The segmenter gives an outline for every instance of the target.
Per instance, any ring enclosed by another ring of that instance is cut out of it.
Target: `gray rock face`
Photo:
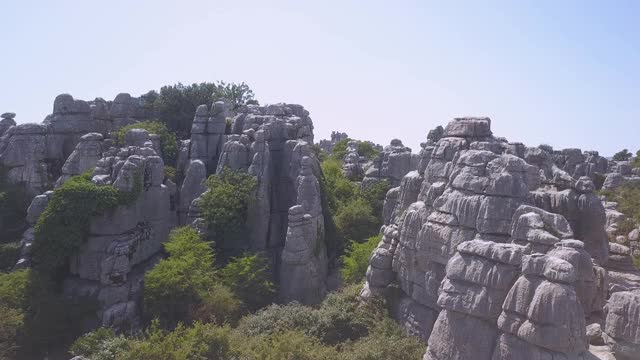
[[[163,184],[164,176],[164,165],[161,159],[152,148],[129,146],[121,149],[111,148],[104,152],[94,171],[93,181],[105,186],[112,186],[123,191],[140,191],[137,199],[129,206],[121,206],[101,216],[96,216],[91,219],[89,236],[81,252],[71,259],[70,270],[71,275],[64,281],[64,291],[69,297],[90,296],[98,301],[99,308],[95,322],[98,326],[107,326],[122,330],[137,329],[140,325],[140,302],[143,276],[145,271],[152,267],[162,249],[162,244],[167,238],[170,224],[175,223],[170,206],[170,190]]]
[[[602,335],[609,347],[611,348],[617,359],[628,360],[637,359],[640,352],[640,311],[640,289],[633,291],[626,291],[614,293],[609,300],[605,308],[606,312],[606,318],[604,330]]]
[[[349,137],[347,133],[336,131],[332,131],[331,136],[330,134],[330,139],[326,139],[320,140],[318,144],[323,151],[327,154],[332,154],[335,144],[342,140],[346,139]]]
[[[102,156],[102,144],[103,136],[98,133],[89,133],[81,137],[79,142],[74,150],[65,162],[62,168],[62,174],[56,183],[56,187],[60,186],[65,181],[72,176],[79,175],[95,167],[98,161]]]
[[[400,140],[394,138],[388,146],[384,147],[383,151],[374,159],[372,163],[365,171],[363,182],[363,186],[367,186],[372,183],[383,180],[387,180],[393,187],[400,185],[403,176],[413,170],[417,169],[420,159],[420,155],[412,153],[410,148],[404,146]]]
[[[597,153],[568,150],[553,153],[545,147],[531,148],[492,136],[489,118],[461,118],[450,122],[436,142],[429,139],[422,147],[418,171],[407,174],[399,186],[388,192],[383,211],[384,223],[382,240],[370,258],[366,284],[361,294],[363,299],[373,296],[391,296],[391,289],[399,287],[394,313],[403,328],[429,343],[424,359],[589,359],[597,353],[610,357],[612,351],[601,341],[598,345],[605,348],[589,350],[585,325],[605,321],[604,308],[611,293],[634,289],[636,278],[630,256],[622,248],[610,247],[606,233],[607,213],[602,202],[594,193],[593,174],[601,174],[606,166]]]
[[[33,198],[54,185],[57,179],[62,176],[64,182],[70,173],[74,173],[74,166],[83,165],[89,160],[82,160],[81,164],[77,159],[93,157],[96,150],[91,150],[92,145],[88,143],[74,155],[67,168],[63,170],[62,167],[81,141],[83,136],[89,133],[96,133],[104,135],[125,125],[148,118],[144,110],[142,101],[127,94],[119,94],[113,102],[108,102],[100,98],[90,101],[77,100],[67,94],[62,94],[55,99],[52,113],[40,124],[21,124],[16,126],[11,113],[0,121],[0,165],[10,168],[8,178],[11,183],[23,183],[28,194]]]
[[[363,178],[364,172],[363,166],[366,161],[358,152],[357,141],[349,141],[347,148],[347,152],[343,160],[342,172],[344,176],[353,181],[357,181]]]
[[[224,141],[227,110],[224,102],[216,102],[212,107],[211,111],[204,105],[200,105],[197,109],[192,125],[190,147],[190,158],[203,161],[209,171],[212,172],[216,169]]]
[[[180,212],[188,211],[188,217],[181,216],[181,223],[190,222],[206,233],[206,226],[199,213],[198,197],[205,189],[189,190],[198,184],[208,175],[229,170],[243,171],[255,176],[257,185],[253,192],[249,206],[246,227],[246,235],[242,240],[232,239],[215,239],[218,250],[221,254],[236,255],[247,250],[263,253],[273,260],[272,268],[280,284],[280,298],[286,301],[296,300],[305,303],[318,303],[325,295],[329,260],[336,255],[336,249],[327,246],[324,233],[324,216],[318,179],[321,173],[319,163],[311,148],[313,137],[313,125],[308,112],[301,105],[285,104],[240,107],[236,114],[232,114],[231,134],[224,134],[224,123],[218,112],[217,103],[210,114],[205,107],[199,107],[194,120],[194,129],[204,128],[192,133],[189,155],[190,161],[180,195]],[[190,174],[194,163],[199,163],[196,177]]]

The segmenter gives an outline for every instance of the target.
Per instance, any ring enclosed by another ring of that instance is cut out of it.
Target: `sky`
[[[0,112],[16,112],[18,123],[41,122],[52,110],[54,96],[65,92],[85,101],[100,97],[110,100],[122,91],[137,96],[167,84],[212,81],[247,82],[261,103],[299,103],[309,110],[314,121],[316,140],[327,138],[332,130],[346,131],[352,138],[370,140],[385,145],[397,137],[417,152],[429,129],[461,116],[490,116],[494,134],[530,145],[549,144],[556,148],[575,147],[611,155],[624,147],[635,152],[640,148],[640,1],[596,1],[426,1],[349,1],[184,0],[180,1],[148,0],[20,1],[0,0]]]

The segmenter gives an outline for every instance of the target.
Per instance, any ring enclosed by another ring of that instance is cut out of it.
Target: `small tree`
[[[362,243],[352,242],[346,254],[341,257],[343,265],[341,271],[341,276],[345,283],[358,283],[364,278],[369,264],[369,258],[381,239],[380,235],[371,237]]]
[[[634,155],[627,150],[629,149],[623,149],[623,150],[615,154],[614,153],[613,160],[618,161],[627,161]]]
[[[190,227],[182,227],[173,230],[170,234],[169,239],[164,245],[166,250],[169,254],[168,258],[160,261],[154,268],[145,274],[144,285],[144,306],[147,317],[159,319],[164,326],[173,327],[179,322],[189,318],[191,310],[200,303],[202,295],[214,286],[214,256],[210,245],[201,239],[197,231]]]
[[[272,302],[275,294],[275,287],[271,279],[268,263],[266,259],[257,254],[246,254],[241,257],[232,258],[228,264],[219,271],[219,276],[222,283],[232,289],[235,294],[243,301],[250,310],[256,310]]]
[[[247,216],[247,212],[251,194],[257,183],[255,177],[245,173],[225,168],[222,172],[211,176],[207,179],[206,184],[208,191],[203,194],[202,198],[201,207],[204,217],[209,222],[209,234],[216,241],[222,241],[226,238],[243,235],[241,230],[245,227]]]
[[[378,219],[373,215],[372,210],[368,203],[362,199],[357,199],[343,207],[335,216],[335,222],[339,233],[346,239],[357,241],[361,241],[375,234],[379,231],[378,224],[379,226]]]

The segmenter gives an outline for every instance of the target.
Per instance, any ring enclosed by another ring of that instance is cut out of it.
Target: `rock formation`
[[[347,133],[336,131],[332,131],[331,135],[329,140],[326,139],[320,140],[318,144],[321,149],[327,154],[332,154],[334,145],[342,140],[346,139],[349,137]]]
[[[192,224],[206,237],[207,227],[199,208],[200,197],[206,190],[204,183],[208,176],[229,169],[243,171],[255,176],[257,183],[249,205],[245,239],[239,242],[231,239],[215,239],[220,254],[240,255],[244,251],[261,252],[270,259],[275,280],[280,282],[282,300],[317,303],[326,295],[329,261],[334,261],[337,251],[335,244],[327,244],[324,227],[326,211],[323,207],[320,166],[311,148],[313,141],[313,125],[308,112],[301,105],[283,104],[263,106],[244,106],[234,111],[226,102],[216,102],[210,110],[205,104],[197,108],[190,139],[179,142],[177,184],[165,177],[159,137],[141,129],[133,129],[124,134],[124,145],[116,146],[112,133],[125,125],[147,119],[141,100],[120,93],[112,103],[99,99],[87,103],[64,94],[56,97],[53,113],[41,124],[15,124],[15,114],[4,113],[0,122],[0,165],[7,169],[10,182],[24,185],[32,199],[27,212],[28,229],[23,233],[21,255],[15,268],[29,268],[36,221],[47,207],[54,190],[72,177],[93,169],[92,180],[95,184],[138,193],[137,198],[129,206],[122,205],[102,215],[91,217],[89,235],[80,252],[70,259],[69,273],[64,280],[64,293],[71,298],[89,298],[98,302],[97,316],[85,320],[88,327],[106,326],[121,330],[136,330],[140,324],[140,304],[143,275],[162,255],[162,244],[167,238],[170,229],[181,224]]]
[[[368,167],[365,171],[363,182],[363,186],[367,186],[372,183],[382,180],[387,180],[393,188],[399,185],[403,176],[409,172],[417,168],[419,160],[419,154],[412,154],[411,149],[403,145],[401,140],[397,139],[393,139],[390,144],[383,149]]]
[[[417,169],[404,176],[399,187],[390,190],[384,203],[382,240],[370,258],[366,284],[361,295],[365,300],[371,296],[386,296],[393,302],[396,318],[406,330],[429,344],[424,359],[588,359],[596,352],[590,353],[589,342],[603,346],[604,353],[625,354],[639,344],[637,334],[621,331],[632,319],[618,320],[616,331],[604,325],[616,316],[636,316],[627,304],[608,312],[614,291],[628,292],[638,286],[629,254],[609,243],[605,229],[607,222],[605,208],[594,192],[593,176],[604,169],[604,163],[595,153],[566,150],[556,155],[544,148],[530,148],[492,136],[489,118],[458,118],[448,124],[441,134],[423,144]],[[604,329],[598,336],[587,337],[587,325]]]
[[[319,163],[311,148],[313,141],[313,126],[308,112],[301,105],[285,104],[241,107],[233,116],[230,133],[225,134],[221,116],[223,103],[215,103],[211,112],[204,106],[198,107],[190,142],[190,151],[181,152],[180,164],[186,164],[185,178],[180,193],[179,210],[181,223],[191,223],[200,227],[205,226],[199,215],[199,196],[206,190],[202,185],[202,180],[212,173],[221,173],[227,169],[243,171],[255,176],[257,182],[248,211],[247,236],[243,240],[215,239],[218,252],[236,256],[247,250],[264,253],[270,259],[280,284],[280,296],[284,301],[295,300],[307,303],[318,303],[325,295],[329,258],[336,256],[336,248],[327,247],[324,229],[324,210],[321,204]],[[208,131],[199,131],[206,122]]]
[[[124,126],[147,118],[141,99],[133,98],[127,94],[120,94],[112,101],[108,102],[100,98],[90,101],[77,100],[66,93],[55,98],[52,113],[40,124],[29,123],[16,125],[13,113],[5,113],[0,123],[0,165],[8,169],[8,178],[11,183],[24,185],[27,192],[32,198],[51,188],[62,173],[62,166],[86,133],[98,133],[104,136]]]

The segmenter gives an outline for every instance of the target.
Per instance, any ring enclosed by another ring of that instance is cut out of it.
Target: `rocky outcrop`
[[[285,244],[281,255],[280,282],[280,296],[283,301],[287,302],[295,300],[304,303],[318,303],[325,297],[327,290],[326,282],[328,270],[327,248],[324,239],[324,218],[322,213],[320,187],[319,183],[312,171],[312,160],[305,156],[302,160],[302,166],[297,181],[297,204],[289,209],[288,226]]]
[[[417,168],[420,158],[418,154],[412,154],[411,149],[403,145],[401,140],[395,138],[388,146],[384,147],[383,151],[378,154],[369,167],[365,170],[363,182],[364,187],[381,180],[387,180],[392,187],[399,186],[403,176],[409,172]]]
[[[140,305],[143,273],[154,264],[162,249],[162,244],[166,239],[175,214],[170,210],[170,191],[164,184],[164,163],[151,146],[151,142],[146,142],[146,146],[133,146],[128,142],[126,147],[120,148],[111,147],[104,152],[94,172],[93,182],[130,192],[138,193],[137,199],[129,206],[122,205],[101,216],[94,216],[90,223],[90,234],[80,253],[72,257],[70,267],[70,276],[64,281],[64,289],[66,294],[73,297],[87,296],[98,301],[99,307],[95,324],[123,330],[137,329],[140,324]],[[128,133],[125,139],[140,138]]]
[[[349,137],[347,133],[336,131],[332,131],[330,137],[330,139],[326,139],[320,140],[318,144],[321,149],[328,155],[332,154],[334,145],[342,140],[346,139]]]
[[[594,192],[595,188],[591,176],[604,165],[592,152],[589,159],[578,151],[562,151],[562,159],[544,147],[530,148],[492,136],[489,118],[459,118],[448,124],[438,141],[423,144],[417,171],[405,175],[400,186],[389,191],[383,210],[385,223],[382,240],[370,258],[367,281],[361,295],[364,299],[377,295],[391,297],[395,315],[405,329],[428,343],[425,359],[496,359],[587,358],[591,357],[585,325],[604,322],[607,300],[616,285],[611,284],[609,264],[619,251],[609,248],[605,227],[607,223],[605,208]],[[633,287],[628,271],[620,291]],[[396,287],[400,289],[399,294],[391,290]],[[601,349],[610,354],[611,348]]]
[[[59,177],[75,169],[68,168],[63,171],[62,166],[75,149],[82,137],[89,133],[98,133],[104,136],[124,126],[147,118],[141,99],[133,98],[127,94],[119,94],[111,103],[99,98],[92,101],[77,100],[67,93],[56,97],[53,107],[53,112],[40,124],[25,124],[15,125],[14,114],[9,112],[0,122],[0,165],[8,168],[8,181],[15,184],[23,184],[31,199],[53,186]],[[87,148],[78,151],[94,151]],[[71,162],[68,166],[74,166]]]
[[[320,164],[311,148],[313,137],[313,126],[308,112],[301,105],[287,104],[241,107],[233,117],[230,133],[207,132],[208,145],[214,143],[219,147],[219,152],[209,152],[213,147],[208,147],[207,157],[203,159],[201,150],[193,151],[205,140],[192,136],[191,141],[190,160],[180,194],[180,214],[188,210],[188,216],[181,215],[181,221],[193,224],[205,232],[206,226],[199,214],[199,197],[205,190],[201,184],[206,176],[230,170],[243,171],[255,176],[257,184],[251,196],[246,225],[246,235],[241,239],[216,239],[217,251],[224,256],[238,255],[245,251],[261,252],[269,258],[276,278],[280,285],[280,298],[286,301],[295,300],[305,303],[315,303],[320,301],[326,292],[326,281],[330,259],[336,256],[337,248],[328,246],[325,239],[324,218],[326,209],[322,208],[320,184]],[[193,127],[205,121],[197,118],[208,116],[207,124],[218,124],[216,104],[212,113],[206,113],[206,107],[199,107]],[[207,161],[216,163],[215,169],[203,166]]]
[[[345,177],[353,181],[360,181],[364,175],[364,167],[366,163],[366,159],[358,153],[358,142],[353,140],[347,144],[346,154],[343,160],[342,173]]]

